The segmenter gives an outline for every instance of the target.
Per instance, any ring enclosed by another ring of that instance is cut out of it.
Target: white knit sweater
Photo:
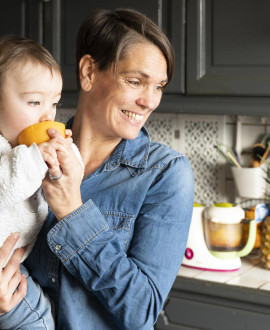
[[[0,134],[0,247],[10,234],[16,232],[20,232],[20,238],[14,249],[25,246],[27,247],[23,260],[28,256],[36,240],[38,234],[48,214],[48,207],[43,195],[41,187],[42,181],[45,176],[48,169],[36,144],[33,144],[29,147],[21,145],[12,148],[8,141]],[[73,143],[73,149],[82,164],[79,152]]]

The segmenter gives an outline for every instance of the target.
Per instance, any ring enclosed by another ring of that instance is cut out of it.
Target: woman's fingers
[[[66,129],[65,132],[65,136],[66,138],[70,138],[72,135],[72,131],[70,129]]]
[[[6,265],[4,269],[2,270],[1,283],[2,281],[2,277],[4,282],[5,281],[9,282],[19,268],[19,266],[21,262],[25,252],[24,248],[18,248],[20,249],[16,249],[12,255],[9,261]]]
[[[48,173],[49,179],[53,180],[57,180],[61,178],[62,174],[62,170],[61,170],[60,166],[55,166],[51,168],[50,167]]]
[[[5,265],[13,249],[19,238],[19,233],[13,233],[7,238],[3,245],[0,249],[0,269],[2,269]]]
[[[47,132],[51,139],[55,138],[59,138],[64,139],[60,132],[59,132],[53,128],[50,128]]]
[[[25,275],[21,275],[19,271],[15,273],[17,274],[16,279],[17,284],[15,288],[14,289],[14,285],[10,286],[8,286],[7,291],[5,294],[1,293],[0,296],[0,315],[8,312],[14,308],[26,295],[27,291],[27,281]]]
[[[16,306],[26,295],[27,291],[27,282],[26,278],[24,274],[22,274],[21,277],[20,283],[16,292],[13,291],[14,293],[11,299],[10,303],[12,307],[12,308]]]
[[[15,291],[20,283],[22,279],[22,275],[19,268],[17,268],[16,272],[14,274],[10,279],[8,283],[8,285],[7,289],[11,292],[15,292]]]
[[[73,141],[74,140],[70,137],[68,137],[64,140],[69,144],[71,144]]]
[[[25,276],[22,276],[20,270],[20,265],[26,249],[22,248],[16,249],[12,255],[11,254],[13,249],[19,238],[19,233],[14,233],[7,238],[3,245],[0,249],[0,314],[8,312],[17,305],[26,294],[27,284]]]
[[[46,162],[50,169],[60,165],[58,159],[58,157],[57,152],[62,151],[60,152],[67,153],[67,149],[70,144],[72,143],[69,141],[73,139],[69,138],[65,139],[61,138],[55,137],[48,141],[40,144],[38,146],[39,149],[44,161]],[[56,170],[54,171],[57,171],[57,167]]]
[[[82,204],[80,188],[82,173],[83,169],[74,152],[72,145],[72,138],[67,138],[65,139],[61,138],[62,140],[64,150],[56,150],[62,173],[60,178],[57,176],[61,173],[56,173],[56,169],[49,169],[51,176],[49,175],[44,179],[42,184],[45,197],[48,203],[50,208],[59,221],[69,214],[80,207]],[[60,138],[60,133],[53,129],[49,129],[48,133],[52,140]]]
[[[48,165],[48,166],[52,168],[52,167],[59,166],[59,162],[57,158],[57,154],[55,150],[52,148],[51,147],[52,151],[48,150],[44,147],[42,150],[40,147],[40,151],[42,155],[43,159]]]
[[[58,220],[62,219],[69,214],[80,207],[82,204],[80,189],[81,180],[82,172],[82,167],[74,153],[71,144],[67,148],[67,152],[57,152],[62,172],[62,175],[60,179],[53,180],[48,176],[44,179],[42,184],[45,197],[48,203],[50,208],[55,215]]]

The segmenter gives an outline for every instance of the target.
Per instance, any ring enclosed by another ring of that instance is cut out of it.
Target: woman
[[[25,263],[31,274],[51,297],[56,305],[58,329],[152,329],[177,274],[184,253],[193,206],[193,174],[187,158],[163,145],[151,141],[148,133],[143,126],[148,117],[159,105],[163,90],[172,78],[174,67],[174,57],[170,42],[153,22],[139,12],[126,9],[112,10],[98,10],[85,20],[80,29],[77,39],[77,76],[79,84],[79,97],[76,115],[67,125],[73,132],[73,138],[81,153],[85,166],[85,178],[80,183],[80,165],[67,144],[67,152],[59,152],[58,157],[63,174],[60,180],[45,179],[42,186],[51,211],[32,253]],[[11,237],[5,246],[5,254],[16,239]],[[15,265],[20,258],[19,251],[11,259]],[[9,283],[13,280],[12,275],[4,277],[4,283]],[[59,137],[58,132],[49,131],[51,137]],[[14,273],[18,275],[18,266],[13,266]]]

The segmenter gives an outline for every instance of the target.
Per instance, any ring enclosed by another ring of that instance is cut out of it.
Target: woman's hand
[[[58,160],[57,151],[61,151],[65,152],[65,147],[66,143],[72,143],[72,131],[67,129],[66,131],[65,129],[65,138],[64,140],[62,136],[50,139],[49,141],[39,144],[38,147],[43,159],[47,164],[49,168],[49,172],[54,176],[60,175],[58,174],[61,173],[60,166],[60,164]]]
[[[14,233],[7,238],[3,245],[0,249],[0,309],[0,315],[4,313],[8,312],[13,308],[25,297],[27,289],[27,283],[25,275],[22,275],[20,271],[20,264],[25,251],[23,248],[17,249],[12,255],[10,259],[7,264],[7,261],[13,249],[19,238],[19,233]]]
[[[52,180],[47,176],[43,181],[43,188],[45,197],[50,208],[58,220],[62,219],[82,205],[80,189],[82,171],[82,167],[74,153],[71,144],[71,138],[64,139],[59,132],[51,128],[48,133],[52,139],[62,139],[62,148],[56,151],[61,170],[63,174],[61,178],[57,180]],[[55,174],[50,171],[54,176]]]

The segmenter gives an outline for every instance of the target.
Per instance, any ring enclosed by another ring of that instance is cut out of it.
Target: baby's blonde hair
[[[59,66],[49,51],[40,44],[32,40],[11,35],[8,35],[0,38],[0,98],[1,96],[2,88],[5,77],[8,71],[18,64],[30,61],[34,64],[38,64],[48,69],[53,73],[54,72],[58,73],[62,76],[60,67]]]

